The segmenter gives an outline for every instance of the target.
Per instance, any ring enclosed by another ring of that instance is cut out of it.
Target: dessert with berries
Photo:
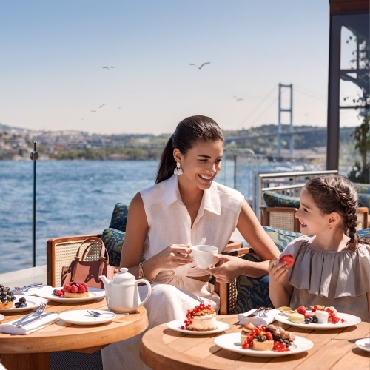
[[[204,331],[215,330],[217,329],[216,314],[215,310],[212,309],[210,305],[206,305],[203,303],[199,303],[201,304],[191,309],[187,310],[186,318],[184,321],[185,326],[181,326],[181,329],[185,329],[196,331]]]
[[[12,302],[16,299],[12,292],[10,292],[10,288],[0,284],[0,309],[6,309],[13,308],[14,304],[14,302]]]
[[[53,294],[59,297],[71,298],[75,298],[88,297],[89,295],[88,291],[88,287],[86,283],[72,282],[69,284],[65,284],[63,288],[59,290],[55,289],[54,288]]]
[[[270,324],[266,326],[255,326],[251,323],[247,323],[242,329],[241,338],[241,344],[243,349],[251,349],[261,351],[268,351],[287,352],[295,339],[295,335],[285,330],[280,327]]]

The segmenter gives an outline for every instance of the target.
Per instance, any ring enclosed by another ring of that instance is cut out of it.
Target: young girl
[[[298,306],[309,306],[316,305],[333,306],[340,312],[358,316],[364,321],[369,321],[370,305],[370,246],[368,241],[362,240],[355,234],[357,222],[356,212],[358,196],[353,184],[345,177],[340,175],[327,175],[309,180],[302,190],[300,197],[300,207],[296,213],[303,236],[293,241],[287,246],[282,255],[292,254],[295,258],[295,264],[288,269],[285,262],[278,263],[278,259],[270,260],[270,297],[275,307],[288,306],[295,310]]]
[[[219,281],[226,281],[239,273],[254,277],[266,276],[269,267],[268,260],[279,255],[279,250],[264,231],[255,215],[241,194],[234,189],[218,184],[214,180],[220,170],[223,153],[223,134],[216,122],[210,118],[199,115],[186,118],[180,122],[170,138],[162,154],[155,185],[136,194],[130,205],[125,240],[121,257],[121,267],[127,267],[136,278],[144,278],[153,283],[152,293],[145,305],[149,320],[149,328],[173,320],[184,320],[187,310],[199,304],[199,298],[216,310],[218,309],[218,296],[214,293],[213,285],[209,283],[209,270],[204,270],[196,267],[190,255],[191,251],[190,246],[200,244],[202,239],[206,239],[206,244],[216,246],[220,254],[228,242],[231,235],[237,227],[245,239],[261,257],[262,262],[244,261],[238,258],[227,258],[222,269],[216,270],[214,274]],[[146,369],[145,365],[140,361],[139,354],[141,335],[105,347],[102,351],[104,369]],[[139,288],[140,294],[146,295],[146,285]],[[141,263],[142,254],[146,260]]]

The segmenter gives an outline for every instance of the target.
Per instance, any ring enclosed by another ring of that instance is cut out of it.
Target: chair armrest
[[[237,297],[236,284],[235,279],[233,282],[227,283],[222,283],[214,282],[215,287],[215,291],[220,297],[220,305],[219,314],[223,315],[230,313],[230,308],[234,306]],[[238,245],[234,245],[233,243],[229,243],[225,250],[220,254],[240,257],[248,253],[255,254],[254,250],[250,247],[242,247],[242,243],[238,241]]]
[[[67,266],[71,263],[75,256],[78,248],[85,239],[92,237],[96,237],[101,238],[101,235],[97,234],[91,235],[80,235],[70,236],[59,238],[54,238],[47,240],[47,284],[52,286],[57,287],[61,285],[61,270],[63,266]]]

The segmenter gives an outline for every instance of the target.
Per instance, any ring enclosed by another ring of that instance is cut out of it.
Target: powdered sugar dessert
[[[65,284],[63,288],[59,290],[55,289],[54,288],[53,294],[60,297],[71,298],[75,298],[88,297],[89,295],[88,291],[88,287],[86,283],[72,282],[69,284]]]
[[[215,310],[212,309],[210,305],[205,305],[202,303],[192,309],[188,309],[186,316],[186,320],[183,321],[185,325],[180,328],[185,329],[196,331],[204,331],[215,330],[217,329],[216,314]]]

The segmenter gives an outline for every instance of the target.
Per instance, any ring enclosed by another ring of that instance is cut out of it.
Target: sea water
[[[36,265],[46,265],[46,241],[50,238],[86,234],[101,234],[105,228],[109,227],[112,212],[116,203],[128,204],[137,192],[154,184],[158,166],[158,161],[36,161]],[[0,161],[0,274],[33,266],[33,161]],[[240,191],[247,200],[252,199],[253,185],[253,174],[257,169],[257,163],[252,161],[238,162],[236,168],[234,161],[223,161],[223,168],[216,178],[217,182],[233,187]],[[258,169],[268,169],[261,162]]]

